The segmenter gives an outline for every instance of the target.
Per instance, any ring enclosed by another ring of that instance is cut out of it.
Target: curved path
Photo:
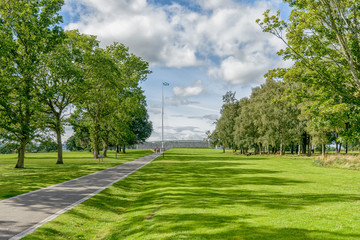
[[[23,237],[29,234],[45,223],[55,218],[59,215],[69,210],[103,190],[120,180],[126,177],[137,170],[146,165],[160,155],[155,153],[136,160],[72,180],[20,195],[0,201],[0,240],[7,239],[15,240]]]

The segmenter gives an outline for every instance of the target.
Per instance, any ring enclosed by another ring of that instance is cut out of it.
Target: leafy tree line
[[[82,35],[76,30],[64,31],[60,25],[62,17],[58,14],[64,2],[60,0],[9,0],[0,2],[0,136],[1,142],[7,146],[15,146],[19,157],[15,168],[23,168],[26,148],[34,142],[41,142],[51,131],[56,135],[58,158],[56,163],[63,163],[62,154],[62,142],[61,135],[64,131],[65,122],[70,122],[75,131],[75,138],[82,141],[87,141],[94,153],[94,158],[98,157],[100,144],[106,152],[108,145],[129,145],[143,141],[151,134],[152,126],[148,119],[144,94],[139,86],[140,82],[144,81],[149,73],[148,64],[139,57],[129,53],[128,48],[121,44],[115,43],[105,48],[101,48],[95,36]],[[76,110],[70,114],[70,108]]]
[[[346,153],[350,147],[358,147],[360,138],[357,127],[360,123],[360,113],[355,106],[342,104],[336,107],[332,105],[335,100],[329,96],[325,102],[314,101],[315,93],[299,89],[299,85],[290,85],[283,80],[275,79],[271,78],[271,74],[268,74],[267,82],[253,89],[250,97],[237,100],[234,92],[227,92],[223,97],[224,103],[221,110],[221,116],[216,122],[216,129],[212,132],[208,132],[208,138],[213,146],[222,146],[224,151],[229,148],[235,151],[239,150],[243,154],[247,154],[249,149],[253,149],[257,155],[262,153],[271,154],[277,153],[284,155],[286,150],[292,153],[311,155],[315,148],[325,154],[325,145],[334,143],[336,152],[340,153],[342,147],[346,149]]]
[[[227,147],[244,151],[252,146],[259,153],[263,150],[284,153],[284,148],[296,145],[297,151],[310,154],[313,146],[321,146],[323,156],[325,152],[325,144],[334,143],[338,153],[344,146],[347,152],[349,145],[358,145],[360,137],[360,54],[360,8],[357,1],[349,0],[303,0],[299,1],[285,0],[292,8],[289,19],[285,21],[280,19],[280,12],[272,16],[269,10],[264,13],[264,18],[256,20],[263,31],[273,34],[286,44],[286,48],[277,52],[285,60],[291,60],[295,63],[291,68],[270,70],[267,74],[267,82],[253,91],[250,98],[228,101],[225,96],[221,117],[218,121],[214,132],[209,135],[212,142]],[[236,111],[236,117],[232,119],[233,111]],[[236,110],[226,110],[232,108]]]

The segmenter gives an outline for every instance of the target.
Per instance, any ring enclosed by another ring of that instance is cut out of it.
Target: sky
[[[288,5],[279,0],[155,0],[66,0],[61,12],[64,21],[63,25],[66,30],[77,29],[82,33],[96,35],[102,47],[119,42],[129,47],[129,51],[149,62],[151,73],[141,85],[147,99],[148,111],[154,130],[148,141],[161,141],[161,121],[162,83],[166,81],[170,85],[164,87],[164,140],[200,140],[205,138],[207,129],[211,131],[216,127],[214,123],[220,116],[220,110],[222,103],[222,96],[228,91],[236,92],[237,99],[249,96],[253,88],[265,82],[264,75],[268,70],[279,67],[288,67],[290,63],[282,61],[276,52],[285,47],[281,41],[268,33],[263,33],[256,21],[266,9],[270,9],[273,13],[280,9],[282,18],[286,19],[290,11]]]

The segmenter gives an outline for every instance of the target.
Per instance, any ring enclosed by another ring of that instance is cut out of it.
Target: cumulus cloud
[[[179,86],[177,86],[173,88],[173,92],[176,97],[189,97],[196,96],[200,95],[203,91],[202,81],[201,80],[197,80],[192,86],[185,87]]]
[[[209,68],[209,74],[217,79],[223,80],[231,84],[259,83],[263,78],[263,76],[271,66],[272,61],[265,61],[269,59],[267,59],[261,54],[255,54],[246,57],[243,61],[231,56],[222,61],[221,65],[219,67]]]
[[[84,33],[97,35],[103,45],[108,45],[116,41],[121,42],[130,47],[130,50],[136,54],[144,57],[145,59],[153,64],[161,64],[170,67],[182,67],[198,65],[198,61],[196,57],[196,49],[182,32],[182,26],[177,23],[184,19],[188,19],[188,24],[191,24],[192,20],[191,15],[182,13],[184,9],[178,5],[158,7],[148,4],[146,0],[105,0],[101,1],[95,0],[68,0],[65,9],[74,15],[78,13],[80,20],[67,25],[67,29],[78,29]]]
[[[183,126],[181,127],[166,127],[166,139],[171,140],[199,140],[203,139],[205,134],[204,133],[203,131],[196,127],[190,126]]]
[[[198,0],[191,4],[200,7],[195,10],[188,5],[181,5],[175,2],[164,5],[151,3],[145,0],[67,0],[64,9],[71,14],[79,17],[65,28],[70,29],[76,28],[84,33],[97,35],[104,46],[116,41],[121,42],[128,46],[132,52],[141,56],[155,66],[178,67],[178,68],[210,64],[209,75],[233,84],[242,84],[259,78],[269,66],[268,61],[274,66],[274,60],[267,56],[279,50],[280,42],[269,34],[264,34],[255,22],[267,8],[278,8],[281,1],[257,1],[253,3],[238,2],[233,0]],[[180,87],[174,89],[174,94],[182,95],[199,93],[200,89],[195,87],[187,91]],[[220,60],[220,65],[213,61],[214,57]]]

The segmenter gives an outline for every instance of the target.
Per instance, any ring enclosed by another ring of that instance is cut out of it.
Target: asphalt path
[[[154,160],[159,154],[155,153],[136,160],[88,175],[82,177],[24,194],[0,201],[0,240],[9,239],[13,240],[21,238],[31,233],[45,223],[55,218],[59,215],[69,210],[103,190],[134,172]]]

